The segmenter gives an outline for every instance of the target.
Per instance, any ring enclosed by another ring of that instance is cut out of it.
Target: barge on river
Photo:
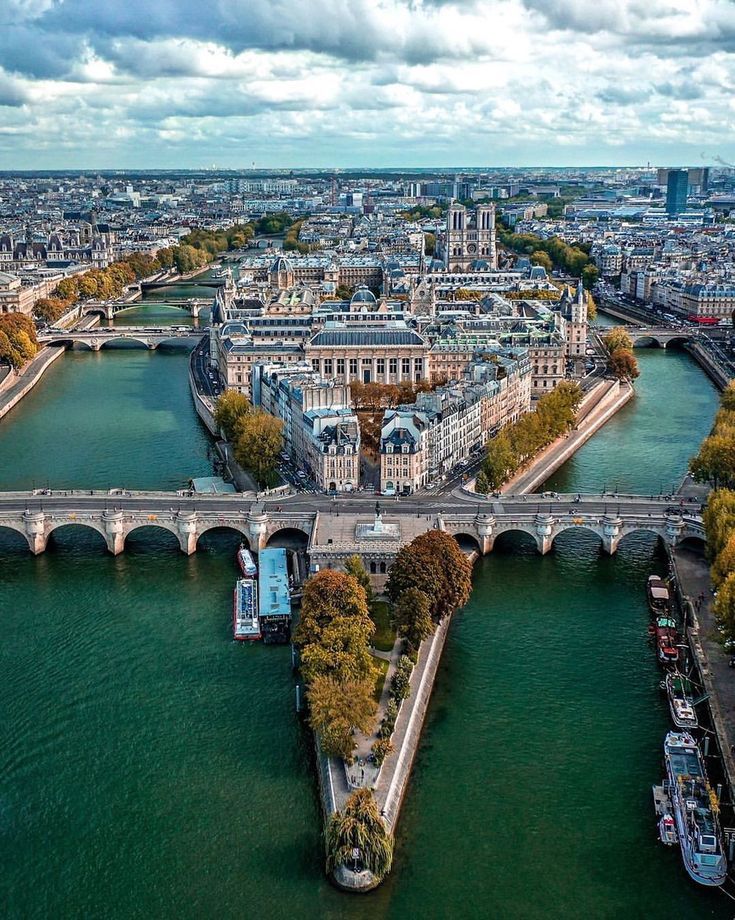
[[[249,579],[238,579],[234,589],[233,612],[233,633],[236,640],[240,641],[261,639],[261,631],[258,614],[258,594],[256,581]]]
[[[673,818],[685,868],[691,878],[700,884],[707,886],[721,886],[726,879],[727,865],[719,822],[719,802],[708,781],[702,755],[694,738],[687,732],[669,732],[665,738],[664,751],[667,774],[667,789]]]
[[[289,587],[287,550],[280,548],[268,548],[259,553],[259,620],[264,643],[288,643],[290,636],[291,618],[292,614]]]

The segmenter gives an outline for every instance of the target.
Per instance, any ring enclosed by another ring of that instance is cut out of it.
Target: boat
[[[665,687],[668,699],[671,718],[676,727],[684,729],[694,729],[698,727],[698,719],[692,698],[690,681],[677,671],[667,673],[665,680]]]
[[[289,641],[292,614],[288,575],[287,554],[284,548],[267,548],[261,552],[259,559],[260,564],[259,583],[259,615],[263,638],[265,644],[283,644]]]
[[[646,587],[649,605],[653,613],[664,613],[668,612],[670,603],[670,596],[668,587],[665,581],[656,575],[651,575],[648,579]]]
[[[252,555],[248,549],[243,544],[238,549],[236,558],[242,574],[247,578],[254,578],[257,574],[257,568]]]
[[[660,818],[658,826],[659,830],[659,837],[662,843],[668,846],[678,844],[678,835],[676,829],[676,825],[674,817],[671,814],[667,813]]]
[[[239,641],[261,639],[261,633],[258,614],[257,585],[253,579],[238,579],[234,589],[233,612],[233,634],[235,639]]]
[[[668,779],[668,792],[685,869],[694,881],[705,886],[722,886],[727,874],[727,864],[719,821],[719,802],[707,779],[703,758],[695,739],[687,732],[668,732],[664,744],[664,754]]]
[[[671,616],[657,616],[652,629],[658,662],[663,665],[673,665],[677,663],[679,656],[677,645],[677,629],[676,622]]]

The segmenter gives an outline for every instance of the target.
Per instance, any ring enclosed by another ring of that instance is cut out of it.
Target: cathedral
[[[446,226],[443,243],[444,264],[446,269],[454,272],[487,270],[496,269],[495,212],[494,204],[477,205],[474,210],[469,210],[461,204],[453,201],[448,208]]]

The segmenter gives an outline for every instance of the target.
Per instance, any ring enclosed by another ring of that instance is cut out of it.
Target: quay
[[[43,348],[18,374],[11,372],[0,383],[0,420],[19,403],[27,393],[31,391],[41,379],[48,368],[63,355],[65,349],[62,345]]]

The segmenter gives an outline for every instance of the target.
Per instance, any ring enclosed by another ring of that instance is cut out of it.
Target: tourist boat
[[[256,582],[251,579],[239,579],[236,583],[234,591],[233,612],[233,634],[235,639],[240,641],[247,640],[261,640],[261,634],[258,615],[257,588]]]
[[[700,884],[708,886],[721,886],[726,879],[727,865],[719,822],[719,802],[707,779],[703,758],[695,739],[687,732],[668,732],[664,745],[664,753],[668,778],[668,790],[684,865],[691,878]]]
[[[244,545],[241,545],[237,552],[237,561],[243,575],[247,578],[254,578],[258,572],[252,555]]]
[[[676,727],[684,729],[694,729],[698,727],[698,719],[691,695],[691,684],[685,677],[676,671],[667,673],[665,680],[665,685],[672,721]]]
[[[649,606],[654,614],[668,612],[670,603],[670,596],[668,587],[665,581],[656,575],[653,575],[648,577],[647,586],[647,593]]]
[[[227,269],[215,269],[212,273],[212,277],[216,279],[223,278],[227,275]]]
[[[665,665],[675,665],[680,655],[677,648],[677,629],[676,622],[671,616],[658,616],[649,630],[654,639],[658,663]]]

